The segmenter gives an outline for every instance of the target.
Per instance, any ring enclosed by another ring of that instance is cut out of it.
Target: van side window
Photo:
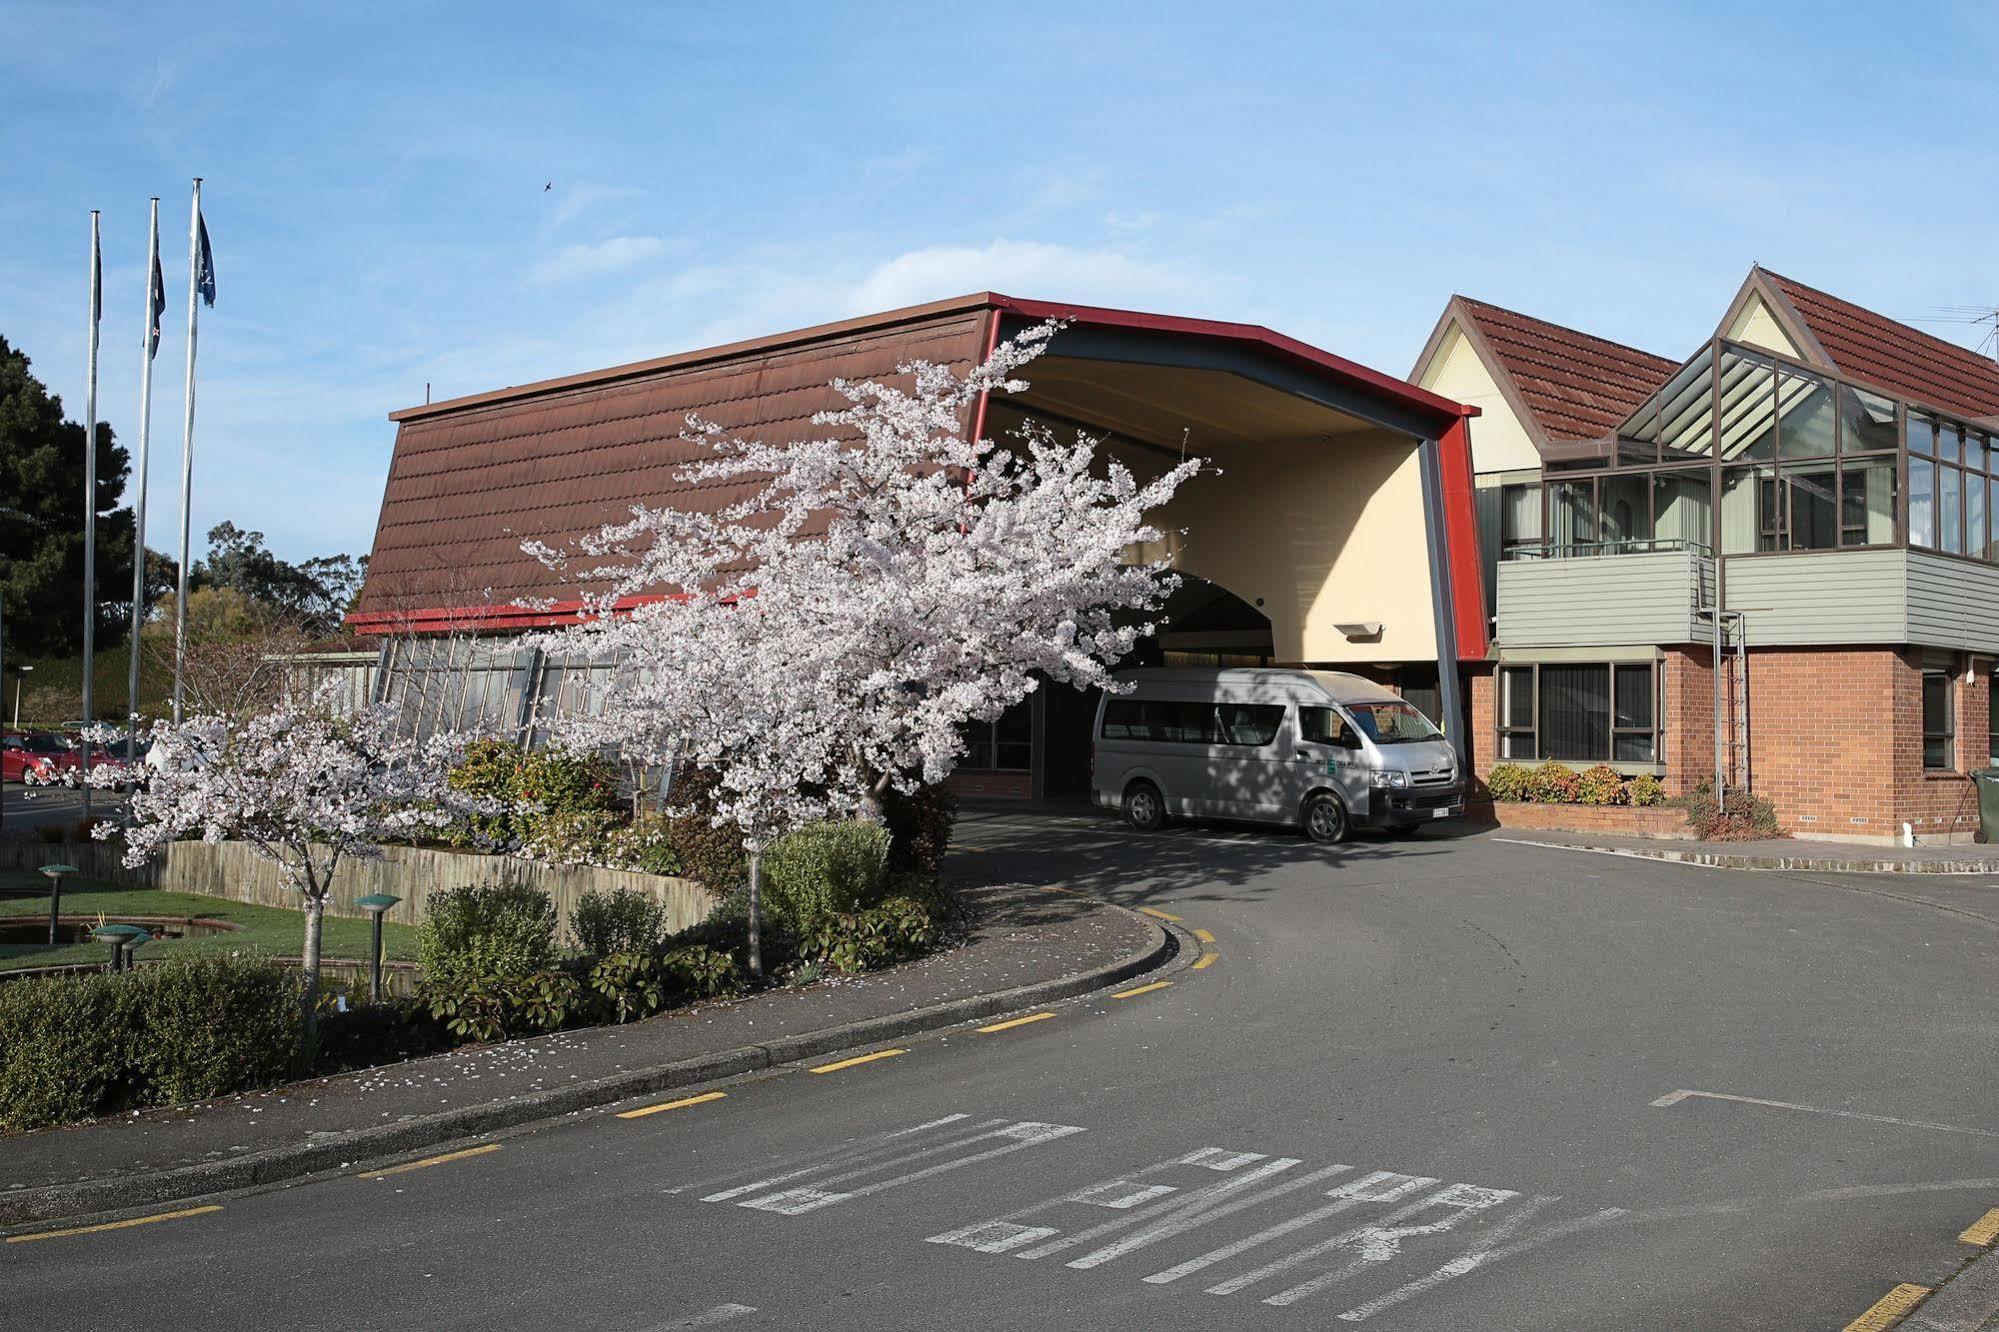
[[[1258,705],[1225,703],[1218,706],[1226,744],[1261,747],[1271,744],[1285,713],[1282,705]]]
[[[1106,702],[1101,738],[1166,743],[1219,743],[1221,737],[1212,703],[1113,698]]]
[[[1301,739],[1309,742],[1326,744],[1344,748],[1358,748],[1358,738],[1341,714],[1330,708],[1301,706],[1299,710]]]

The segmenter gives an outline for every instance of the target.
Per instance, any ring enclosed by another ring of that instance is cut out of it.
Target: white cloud
[[[868,313],[981,290],[992,290],[1018,296],[1071,301],[1081,304],[1134,305],[1178,313],[1190,305],[1204,305],[1212,295],[1212,286],[1203,276],[1175,265],[1135,258],[1120,251],[1001,239],[982,246],[940,246],[913,250],[880,264],[849,290],[844,314]]]
[[[642,263],[661,252],[664,244],[659,236],[640,235],[615,237],[591,244],[574,244],[563,247],[537,265],[530,273],[528,281],[533,284],[545,284],[620,272]]]

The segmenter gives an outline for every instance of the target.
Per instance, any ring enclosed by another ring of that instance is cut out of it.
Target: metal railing
[[[1521,544],[1504,550],[1500,556],[1503,561],[1585,558],[1640,553],[1689,552],[1705,557],[1712,556],[1711,548],[1704,543],[1678,538],[1653,538],[1603,542]]]

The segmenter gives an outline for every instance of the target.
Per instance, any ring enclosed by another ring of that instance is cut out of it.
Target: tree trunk
[[[325,908],[325,895],[315,889],[308,889],[305,903],[305,933],[302,954],[302,971],[304,978],[303,1012],[304,1046],[309,1053],[315,1048],[318,1022],[317,1006],[323,917]]]
[[[761,979],[763,975],[761,952],[761,846],[749,850],[748,865],[748,966],[752,976]]]

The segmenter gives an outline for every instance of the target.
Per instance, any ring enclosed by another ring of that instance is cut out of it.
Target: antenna
[[[1981,354],[1989,353],[1999,362],[1999,305],[1947,305],[1930,307],[1932,314],[1915,318],[1906,322],[1917,323],[1983,326],[1986,330],[1972,349]]]

